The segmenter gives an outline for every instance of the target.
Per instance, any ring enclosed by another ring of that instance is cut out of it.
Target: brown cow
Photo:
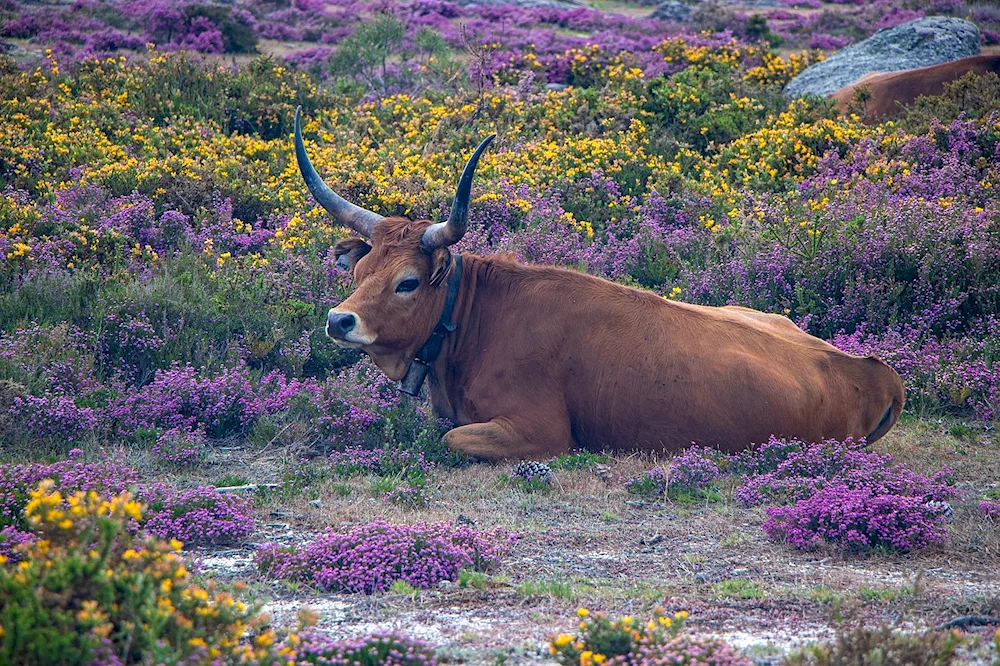
[[[920,96],[941,95],[944,91],[944,85],[960,78],[970,72],[981,75],[991,72],[1000,73],[1000,54],[969,57],[928,67],[885,73],[871,73],[828,96],[836,102],[836,109],[845,114],[858,89],[867,89],[868,97],[863,120],[872,121],[899,111],[901,105],[911,104]]]
[[[328,312],[327,333],[338,345],[365,350],[384,373],[414,395],[423,379],[421,358],[428,362],[431,401],[437,414],[457,424],[444,438],[453,449],[486,459],[552,457],[574,448],[677,450],[696,442],[733,452],[776,435],[815,441],[824,438],[880,438],[896,422],[905,401],[904,387],[897,373],[876,358],[853,357],[800,330],[787,318],[738,307],[708,307],[669,301],[651,293],[562,268],[525,265],[507,258],[452,254],[447,247],[462,238],[467,224],[470,187],[476,164],[492,135],[472,155],[462,175],[447,223],[383,217],[344,201],[323,183],[306,155],[297,112],[295,125],[296,159],[311,192],[336,220],[368,238],[340,241],[334,250],[340,264],[353,271],[357,289],[342,303]]]

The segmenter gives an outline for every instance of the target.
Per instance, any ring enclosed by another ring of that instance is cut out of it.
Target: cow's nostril
[[[328,322],[327,327],[328,331],[336,335],[345,335],[354,329],[357,324],[357,317],[352,313],[341,313],[331,312],[328,317]]]
[[[356,325],[356,317],[352,314],[346,314],[341,316],[338,326],[341,332],[346,333],[354,329]]]

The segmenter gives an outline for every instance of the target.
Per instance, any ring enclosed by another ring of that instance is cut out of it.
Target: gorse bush
[[[20,563],[0,564],[0,663],[22,666],[149,663],[147,659],[174,664],[245,663],[272,655],[273,634],[261,633],[255,646],[240,644],[242,633],[256,624],[256,611],[223,591],[195,586],[180,554],[181,543],[139,538],[126,528],[127,523],[142,520],[142,506],[125,493],[106,500],[93,491],[62,495],[51,480],[44,480],[31,494],[23,516],[37,537],[31,544],[19,547]]]
[[[480,571],[495,569],[516,538],[501,528],[483,532],[447,523],[417,523],[410,525],[393,525],[380,520],[341,533],[329,531],[310,543],[298,548],[283,548],[273,544],[262,546],[258,554],[258,565],[264,573],[279,578],[308,582],[323,590],[369,594],[387,589],[396,581],[402,581],[416,588],[431,588],[441,581],[454,581],[463,567]]]
[[[721,640],[691,637],[683,634],[683,626],[688,613],[683,611],[667,616],[661,608],[656,609],[653,618],[643,624],[628,616],[613,621],[602,613],[593,613],[582,607],[577,613],[581,620],[578,634],[559,634],[550,638],[550,651],[558,663],[568,666],[601,666],[605,664],[620,666],[635,664],[650,666],[657,664],[675,664],[679,666],[749,666],[752,662]]]

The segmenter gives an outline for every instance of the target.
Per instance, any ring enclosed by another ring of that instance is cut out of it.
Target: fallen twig
[[[947,630],[956,628],[963,629],[970,627],[979,626],[1000,625],[1000,618],[987,616],[961,616],[935,627],[935,630]]]

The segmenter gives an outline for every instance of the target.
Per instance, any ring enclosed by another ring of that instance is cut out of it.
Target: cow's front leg
[[[470,456],[494,461],[504,459],[546,459],[568,452],[570,448],[570,431],[568,419],[557,419],[541,425],[515,421],[507,418],[497,418],[488,422],[471,424],[453,428],[444,435],[444,440],[447,445]]]

